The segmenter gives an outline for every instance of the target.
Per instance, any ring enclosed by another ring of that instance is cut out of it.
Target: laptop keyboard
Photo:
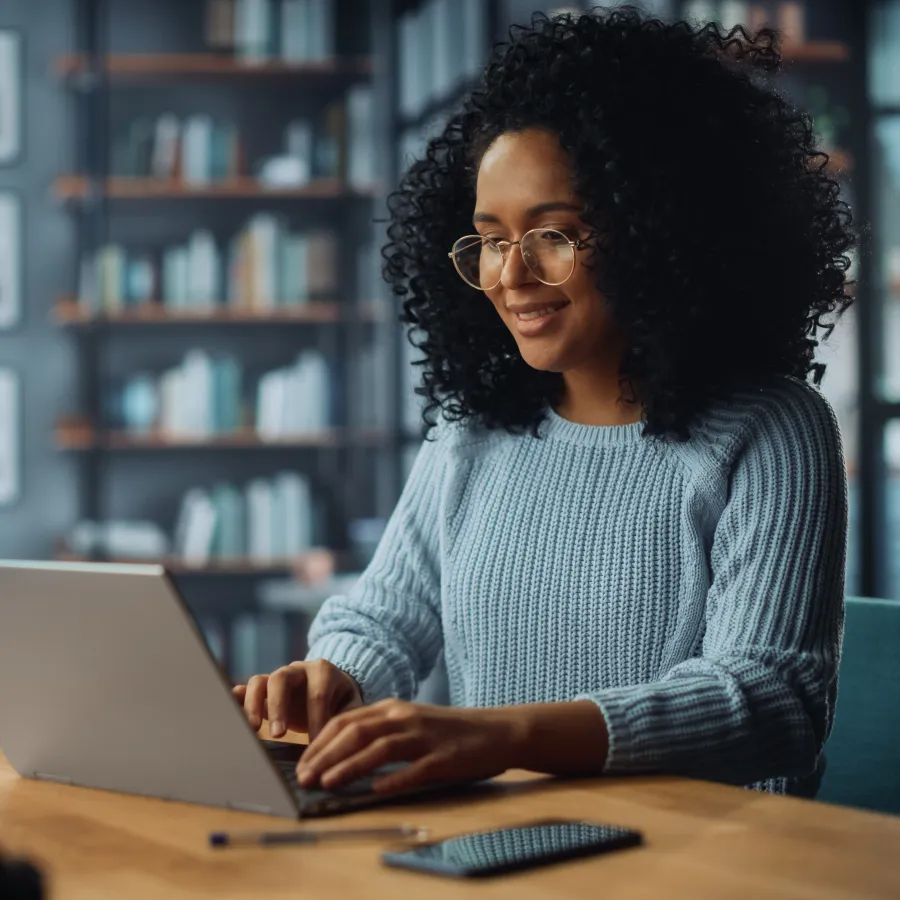
[[[407,763],[399,763],[382,766],[373,773],[358,779],[333,791],[302,788],[298,782],[296,772],[297,763],[302,755],[306,745],[291,744],[286,742],[263,740],[262,742],[270,758],[297,799],[302,815],[319,815],[351,809],[359,805],[377,802],[381,799],[372,791],[372,783],[375,777],[404,767]]]

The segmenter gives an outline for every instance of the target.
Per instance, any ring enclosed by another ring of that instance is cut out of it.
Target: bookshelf
[[[790,63],[840,63],[849,61],[851,57],[851,52],[848,44],[838,41],[811,41],[802,43],[791,44],[787,42],[782,48],[782,55],[785,62]]]
[[[69,283],[50,305],[50,323],[70,336],[80,369],[72,400],[55,420],[50,443],[77,468],[80,498],[77,519],[57,540],[57,559],[84,559],[68,541],[82,526],[152,526],[173,551],[153,557],[191,582],[185,596],[192,608],[221,609],[224,595],[230,612],[219,622],[227,635],[230,615],[255,610],[255,580],[288,575],[303,560],[301,545],[333,553],[338,566],[360,564],[350,553],[353,521],[388,516],[397,498],[396,406],[392,395],[373,405],[372,394],[393,389],[395,310],[376,272],[377,217],[391,174],[367,162],[384,158],[391,145],[379,126],[389,112],[389,73],[372,36],[390,21],[393,3],[379,0],[308,0],[324,17],[291,51],[275,15],[261,57],[245,59],[236,25],[232,48],[211,47],[203,0],[188,5],[177,0],[82,0],[76,5],[75,44],[53,61],[54,76],[69,94],[76,126],[75,154],[48,186],[50,197],[70,215],[78,250]],[[217,532],[203,566],[186,562],[177,536],[191,494],[202,492],[215,504],[227,489],[248,516],[228,552]],[[221,365],[237,367],[237,405],[217,382],[201,396],[215,406],[215,429],[165,429],[165,405],[196,386],[189,380],[165,383],[199,353],[212,362],[215,380]],[[264,428],[267,378],[293,371],[298,379],[283,389],[282,406],[328,377],[324,414],[310,413],[315,428]],[[123,393],[143,378],[159,398],[158,421],[146,428],[126,427],[122,419]],[[291,538],[267,537],[291,554],[260,551],[260,489],[275,516],[284,517],[284,503],[306,504],[287,515]],[[178,254],[193,255],[200,237],[206,242],[206,289],[195,294],[197,268],[172,291],[169,265]],[[97,544],[96,558],[147,562],[147,553],[106,552]],[[197,123],[211,122],[201,142],[206,158],[197,177]],[[272,176],[272,162],[303,161],[290,175]],[[297,259],[304,275],[284,280]],[[286,0],[268,0],[269,8],[287,8]],[[301,378],[301,359],[316,361]],[[168,167],[158,166],[162,149],[168,152]],[[228,577],[239,577],[240,587],[228,588]],[[230,425],[221,427],[223,402]]]
[[[273,559],[262,562],[247,558],[211,559],[202,563],[194,563],[177,556],[149,557],[116,557],[105,561],[123,564],[157,564],[165,566],[168,571],[177,576],[226,576],[275,577],[287,575],[302,565],[304,558],[300,556],[287,559]],[[91,562],[90,558],[75,553],[64,546],[59,546],[54,555],[56,560],[63,562]]]
[[[144,81],[175,79],[227,79],[261,81],[275,79],[297,79],[303,82],[328,80],[341,86],[373,74],[373,59],[367,56],[293,63],[280,61],[244,61],[215,54],[201,53],[162,53],[158,54],[116,54],[105,56],[93,63],[83,54],[65,54],[57,58],[55,65],[56,74],[60,79],[77,83],[80,78],[98,72],[117,81],[137,80]]]
[[[225,307],[220,303],[211,311],[183,309],[169,309],[158,303],[150,303],[117,311],[95,312],[86,311],[75,297],[62,297],[54,304],[53,317],[56,324],[65,327],[118,326],[146,326],[157,328],[168,326],[205,325],[239,326],[250,325],[310,325],[352,322],[354,311],[364,323],[384,323],[388,317],[387,304],[381,300],[358,304],[356,311],[337,301],[311,301],[299,306],[278,308],[268,311]]]
[[[333,429],[308,432],[274,439],[263,438],[253,430],[245,429],[229,434],[193,438],[186,436],[173,436],[158,432],[138,435],[123,431],[97,429],[89,422],[79,422],[71,419],[58,422],[55,432],[55,440],[59,449],[73,451],[101,450],[110,451],[145,451],[234,449],[239,450],[329,449],[345,446],[380,446],[388,440],[388,432],[371,429],[355,431]]]
[[[241,177],[225,179],[201,186],[186,184],[181,180],[133,177],[109,177],[101,182],[103,197],[114,200],[187,199],[236,199],[259,200],[276,199],[299,200],[336,200],[354,198],[370,200],[378,195],[380,189],[374,185],[367,191],[347,189],[340,180],[323,178],[298,187],[286,188],[268,187],[255,178]],[[54,182],[53,193],[60,202],[90,199],[93,193],[91,178],[81,175],[63,175]]]

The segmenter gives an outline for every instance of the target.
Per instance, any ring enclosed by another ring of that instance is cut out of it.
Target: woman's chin
[[[520,346],[520,352],[523,360],[529,367],[541,371],[561,373],[566,367],[564,361],[564,355],[551,346],[546,347]]]

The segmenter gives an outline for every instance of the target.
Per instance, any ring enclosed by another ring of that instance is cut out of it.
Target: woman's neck
[[[606,426],[626,425],[641,421],[642,405],[635,399],[632,403],[628,387],[620,384],[618,372],[601,374],[596,372],[570,371],[563,373],[565,387],[562,400],[556,407],[556,412],[563,418],[576,424]]]

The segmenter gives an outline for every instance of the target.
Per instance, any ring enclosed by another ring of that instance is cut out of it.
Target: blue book
[[[236,432],[240,426],[241,367],[236,359],[229,357],[215,362],[214,367],[213,402],[214,406],[213,425],[215,434],[230,434]]]
[[[243,494],[232,485],[227,483],[219,483],[212,489],[211,498],[216,510],[216,527],[213,544],[213,556],[220,559],[232,559],[247,556],[245,510]]]

